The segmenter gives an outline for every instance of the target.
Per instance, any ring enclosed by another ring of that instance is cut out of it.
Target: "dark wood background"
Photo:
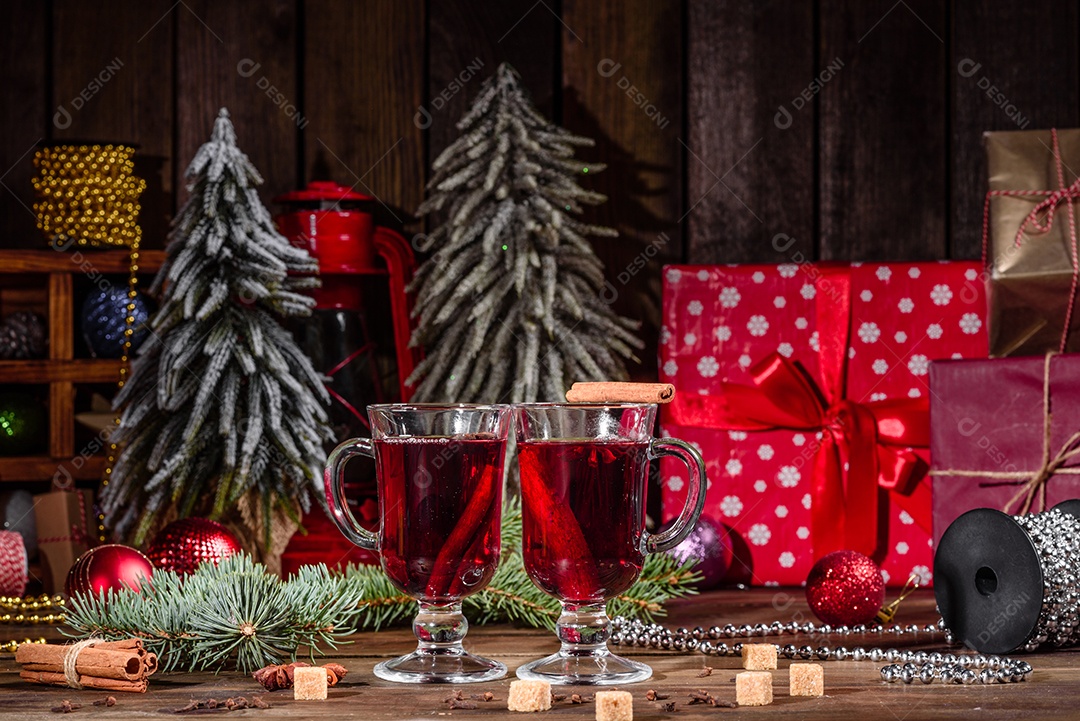
[[[646,320],[645,338],[655,338],[661,262],[972,258],[979,254],[979,225],[985,178],[980,136],[983,130],[1076,126],[1078,111],[1078,0],[971,1],[893,0],[683,0],[182,0],[6,0],[0,8],[6,39],[0,50],[0,246],[40,246],[31,211],[32,150],[39,141],[98,138],[139,144],[140,171],[149,182],[142,219],[149,247],[161,247],[170,216],[184,199],[182,173],[222,105],[230,109],[242,145],[266,178],[265,199],[314,179],[328,177],[379,197],[386,220],[419,233],[409,214],[421,200],[430,162],[455,134],[453,126],[483,79],[504,59],[516,65],[542,113],[598,142],[580,156],[610,167],[587,182],[611,198],[589,215],[620,230],[622,238],[597,242],[621,311]],[[637,374],[647,376],[656,362],[652,343]],[[651,261],[647,269],[633,273],[638,255]]]

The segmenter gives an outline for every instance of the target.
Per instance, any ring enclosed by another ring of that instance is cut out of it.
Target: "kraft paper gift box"
[[[1049,351],[1080,351],[1077,275],[1080,246],[1080,183],[1075,172],[1080,171],[1080,129],[989,132],[984,135],[988,162],[989,184],[984,216],[983,245],[988,274],[990,353],[993,357],[1039,355]]]
[[[74,490],[70,491],[54,491],[34,497],[34,508],[43,581],[46,593],[62,593],[69,570],[76,560],[95,543],[97,536],[97,519],[93,504],[94,498],[92,490]]]
[[[1043,511],[1062,501],[1080,498],[1080,457],[1069,453],[1076,449],[1080,427],[1080,354],[1055,355],[1015,358],[935,362],[931,368],[931,429],[932,475],[934,479],[933,518],[935,542],[959,515],[976,508],[992,508],[1015,514]]]
[[[929,453],[928,371],[932,358],[986,357],[985,297],[980,265],[974,262],[804,264],[667,267],[664,282],[664,315],[660,351],[660,380],[676,384],[677,399],[663,410],[663,433],[694,443],[706,458],[709,486],[704,515],[729,528],[735,558],[727,580],[764,585],[803,583],[816,558],[844,547],[866,553],[879,561],[890,585],[903,585],[913,573],[926,585],[932,574],[930,483],[925,478]],[[664,519],[676,516],[686,496],[685,471],[674,463],[661,463]]]

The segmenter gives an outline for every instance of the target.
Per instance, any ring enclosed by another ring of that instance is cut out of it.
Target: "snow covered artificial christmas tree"
[[[325,405],[329,399],[310,362],[278,320],[283,317],[309,314],[314,301],[299,291],[316,283],[317,262],[278,233],[255,189],[263,180],[238,145],[227,111],[223,109],[215,122],[211,140],[201,147],[186,172],[191,197],[174,222],[166,258],[151,291],[164,291],[159,311],[151,320],[151,333],[132,364],[131,375],[114,402],[122,412],[120,423],[110,440],[122,447],[101,495],[107,521],[117,534],[141,545],[164,517],[198,515],[221,517],[246,496],[266,520],[284,509],[293,518],[310,507],[310,492],[321,493],[322,443],[330,438]]]
[[[417,213],[447,218],[429,235],[429,248],[435,252],[418,270],[413,287],[418,289],[414,311],[420,320],[412,340],[428,352],[409,380],[415,387],[413,400],[445,402],[522,402],[563,400],[564,391],[575,381],[626,379],[625,363],[642,344],[635,334],[639,323],[616,315],[605,300],[603,266],[590,244],[589,236],[614,237],[617,231],[577,221],[583,205],[595,205],[607,200],[604,195],[581,188],[578,178],[602,170],[604,165],[584,163],[574,158],[575,147],[592,146],[593,141],[552,124],[537,112],[521,87],[519,74],[505,62],[482,86],[471,108],[458,124],[461,135],[434,161],[428,196]]]

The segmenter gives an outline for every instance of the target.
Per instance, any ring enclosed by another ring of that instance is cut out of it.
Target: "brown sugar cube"
[[[777,647],[773,644],[743,644],[741,653],[743,662],[743,667],[748,670],[773,670],[777,669]]]
[[[791,663],[789,670],[789,696],[823,696],[824,692],[823,673],[823,668],[820,664],[812,663]]]
[[[551,696],[551,685],[545,681],[513,680],[510,686],[507,703],[508,710],[519,712],[530,712],[550,710],[552,701]]]
[[[739,706],[761,706],[771,704],[773,699],[772,688],[772,674],[767,671],[744,671],[736,675],[736,700]]]
[[[598,691],[595,695],[595,715],[596,721],[633,721],[633,702],[632,693],[625,691]]]
[[[295,700],[327,700],[328,678],[326,669],[317,667],[295,667],[293,688]]]

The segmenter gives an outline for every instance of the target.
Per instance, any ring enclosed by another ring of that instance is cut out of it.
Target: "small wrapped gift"
[[[43,582],[46,593],[63,593],[68,571],[77,559],[96,542],[97,520],[93,505],[93,492],[89,490],[62,491],[58,490],[33,497],[38,544],[43,572]]]
[[[727,580],[764,585],[801,585],[817,557],[838,549],[858,550],[878,560],[890,585],[903,585],[913,573],[924,585],[931,582],[931,490],[924,474],[928,469],[929,417],[927,373],[932,358],[986,357],[985,298],[977,262],[924,263],[791,263],[778,265],[672,266],[665,271],[660,380],[673,383],[680,391],[663,412],[664,433],[694,443],[705,457],[709,483],[704,515],[728,527],[735,558]],[[664,518],[675,515],[685,502],[685,473],[674,464],[661,464]]]
[[[1080,129],[997,132],[987,132],[984,137],[988,159],[989,185],[984,216],[983,246],[988,270],[990,356],[1040,355],[1048,351],[1080,351],[1080,312],[1076,311],[1080,262],[1080,207],[1076,202],[1080,195]]]
[[[1015,514],[1043,511],[1062,501],[1080,497],[1080,355],[1050,355],[1035,357],[934,362],[931,368],[931,431],[932,475],[934,479],[933,520],[935,543],[954,520],[969,510],[988,507]]]

